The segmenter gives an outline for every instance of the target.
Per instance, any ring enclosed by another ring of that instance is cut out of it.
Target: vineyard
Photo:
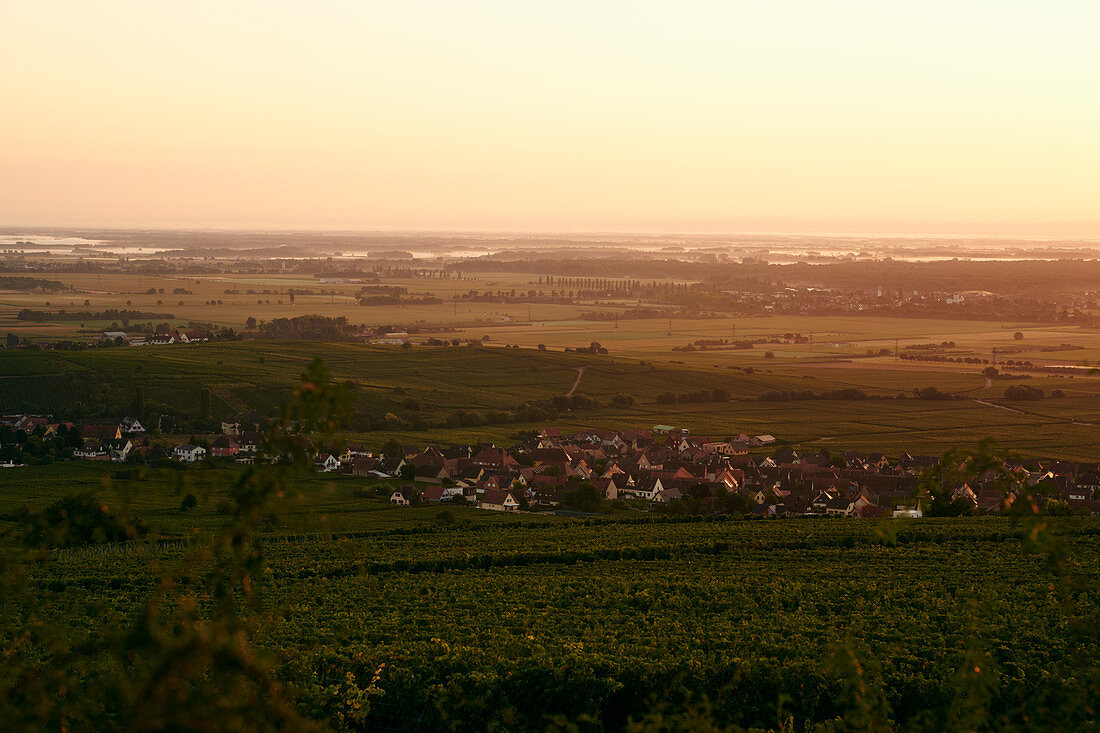
[[[928,520],[906,524],[819,520],[763,521],[657,521],[641,519],[453,527],[444,525],[342,534],[272,534],[264,541],[269,561],[258,587],[264,604],[252,612],[257,644],[282,661],[278,676],[303,696],[298,700],[308,714],[333,714],[318,691],[376,674],[380,694],[360,721],[340,716],[338,727],[477,730],[554,729],[620,730],[649,716],[702,716],[708,725],[800,729],[864,714],[905,729],[944,729],[962,704],[987,725],[1024,723],[1042,728],[1076,714],[1088,720],[1096,668],[1070,670],[1071,659],[1096,659],[1095,627],[1079,634],[1065,603],[1095,614],[1096,597],[1077,584],[1067,591],[1055,586],[1040,557],[1025,552],[1026,532],[1010,519]],[[33,582],[51,616],[68,619],[86,634],[127,624],[157,583],[157,570],[189,556],[186,543],[120,553],[91,548],[60,552],[33,570]],[[1094,550],[1100,527],[1095,519],[1063,519],[1055,527],[1072,558],[1072,577],[1094,585],[1100,570]],[[1069,682],[1050,685],[1054,675]]]
[[[18,376],[0,376],[0,403],[5,410],[30,409],[53,411],[71,410],[79,398],[80,390],[74,383],[73,375],[62,374],[47,374],[30,377]]]

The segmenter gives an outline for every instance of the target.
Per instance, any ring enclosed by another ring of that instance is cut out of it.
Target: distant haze
[[[0,14],[0,226],[331,228],[688,232],[716,231],[980,234],[1028,237],[1100,237],[1100,2],[778,0],[707,2],[592,1],[357,2],[105,0],[98,2],[6,2]]]

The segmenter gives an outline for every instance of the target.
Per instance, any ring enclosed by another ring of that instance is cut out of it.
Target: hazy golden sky
[[[101,0],[92,1],[2,0],[0,15],[0,224],[23,225],[473,229],[982,232],[1100,236],[1100,1],[888,0],[615,2],[556,0],[338,2]]]

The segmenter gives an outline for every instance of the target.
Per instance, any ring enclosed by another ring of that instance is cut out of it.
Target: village
[[[387,492],[391,505],[451,502],[493,511],[590,513],[618,509],[700,514],[737,513],[756,516],[921,517],[926,507],[918,499],[920,475],[938,462],[939,457],[826,450],[807,451],[780,444],[773,435],[743,435],[722,439],[698,436],[671,425],[656,425],[649,429],[613,431],[591,428],[567,435],[554,427],[524,436],[513,445],[403,445],[392,439],[377,453],[351,441],[316,444],[306,435],[294,436],[313,459],[314,472],[402,483]],[[0,418],[0,466],[11,469],[34,461],[35,451],[52,444],[57,459],[202,466],[277,460],[268,449],[261,422],[230,416],[221,421],[221,433],[176,443],[161,434],[153,438],[137,418],[58,422],[48,415],[6,415]],[[1006,459],[1004,469],[1023,486],[1043,488],[1048,510],[1085,514],[1100,514],[1100,467],[1095,463]],[[955,514],[994,514],[1008,509],[1014,499],[991,474],[950,487],[950,506]]]

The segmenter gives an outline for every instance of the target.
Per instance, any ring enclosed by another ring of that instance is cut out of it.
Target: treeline
[[[443,302],[439,297],[424,294],[409,296],[407,288],[399,286],[372,285],[361,288],[355,296],[359,305],[363,306],[386,305],[437,305]]]
[[[1030,401],[1043,399],[1046,395],[1043,389],[1026,385],[1013,385],[1006,388],[1004,392],[1005,398],[1012,401]],[[1050,393],[1050,397],[1055,398],[1060,398],[1065,396],[1063,390],[1059,389],[1055,389]]]
[[[55,292],[68,291],[70,287],[59,281],[42,279],[24,276],[12,276],[0,276],[0,290],[21,290]]]
[[[123,309],[110,309],[102,311],[74,311],[70,312],[63,309],[53,312],[24,308],[16,315],[19,320],[35,322],[41,322],[61,320],[76,321],[108,320],[117,321],[126,321],[140,319],[151,319],[170,320],[176,317],[170,313],[162,313]]]
[[[335,318],[317,315],[305,315],[289,318],[278,318],[262,322],[258,327],[258,335],[263,338],[316,341],[349,341],[353,332],[359,331],[361,327],[353,327],[343,315]]]
[[[582,347],[565,347],[564,351],[569,352],[606,355],[609,353],[607,348],[598,342],[593,341],[588,346]]]
[[[1035,365],[1030,361],[1005,359],[1000,360],[977,357],[954,357],[943,354],[913,354],[899,353],[898,357],[903,360],[945,363],[986,364],[997,364],[1025,368],[1031,368]]]
[[[728,402],[732,396],[728,391],[721,389],[715,389],[713,390],[703,390],[695,392],[678,394],[670,392],[660,393],[656,398],[657,404],[681,404],[704,403],[715,403]]]
[[[858,401],[880,399],[902,399],[908,396],[904,393],[899,393],[895,396],[876,395],[868,394],[861,390],[853,388],[845,388],[820,392],[814,392],[810,390],[792,390],[770,391],[761,395],[756,399],[766,402],[775,402],[821,400]],[[914,388],[910,394],[914,399],[929,400],[948,400],[963,399],[958,395],[944,392],[933,386]]]
[[[738,350],[753,349],[756,343],[767,343],[767,339],[745,340],[736,341],[716,340],[701,340],[682,346],[673,346],[671,351],[678,352],[711,351],[718,350]]]
[[[358,303],[361,306],[396,305],[438,305],[443,303],[442,299],[434,296],[416,296],[412,297],[400,296],[374,295],[359,297]]]
[[[757,400],[767,402],[778,402],[808,400],[845,400],[852,401],[876,399],[876,397],[854,388],[844,388],[846,389],[829,390],[815,394],[812,390],[794,391],[770,391],[759,396]]]

